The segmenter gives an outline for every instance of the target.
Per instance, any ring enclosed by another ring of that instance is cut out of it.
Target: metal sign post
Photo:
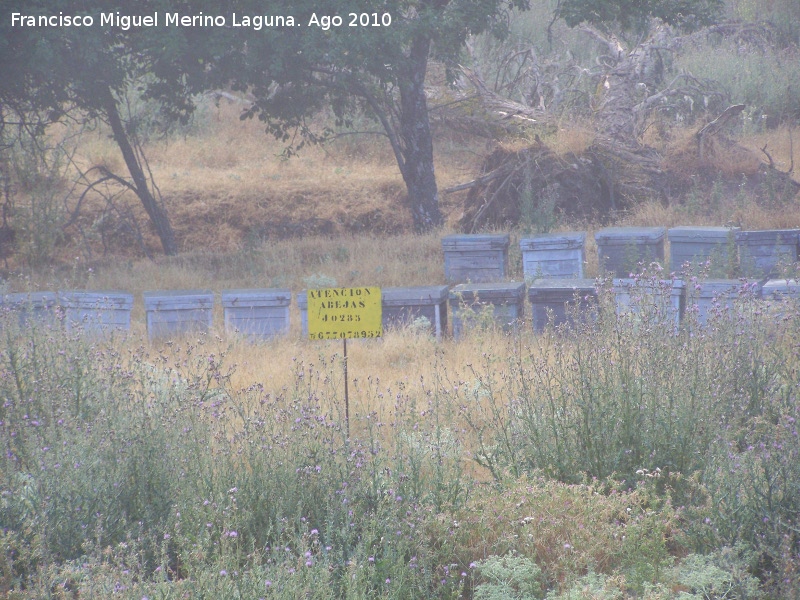
[[[343,363],[345,402],[346,433],[348,440],[350,435],[349,418],[349,405],[347,351],[347,338],[377,338],[382,336],[382,313],[381,290],[377,287],[365,287],[361,288],[326,288],[307,291],[308,309],[308,325],[309,339],[315,340],[330,339],[343,339]]]

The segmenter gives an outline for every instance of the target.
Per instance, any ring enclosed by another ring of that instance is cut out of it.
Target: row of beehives
[[[448,332],[448,313],[452,322],[452,334],[458,338],[468,329],[493,323],[508,330],[519,330],[526,317],[526,295],[530,307],[530,320],[535,331],[542,331],[550,320],[555,325],[570,321],[575,310],[598,305],[598,282],[591,279],[541,278],[527,284],[508,282],[390,288],[382,289],[383,328],[415,324],[429,329],[439,339]],[[612,285],[618,311],[656,312],[656,318],[679,323],[688,305],[696,314],[697,323],[705,324],[711,311],[730,308],[737,299],[747,300],[791,298],[800,301],[800,284],[792,280],[771,280],[764,284],[742,280],[709,280],[687,286],[682,280],[618,279]],[[68,330],[80,330],[96,334],[130,330],[133,295],[122,292],[96,291],[10,293],[3,297],[3,309],[16,313],[22,326],[37,322],[63,322]],[[292,292],[286,289],[255,289],[251,290],[228,290],[221,293],[225,330],[229,335],[240,335],[252,340],[264,340],[289,333]],[[214,292],[206,290],[145,291],[144,300],[148,336],[151,341],[166,340],[197,332],[208,332],[213,324]],[[308,332],[306,291],[296,294],[304,338]]]
[[[677,274],[688,262],[696,268],[701,264],[713,274],[759,278],[776,275],[782,264],[797,263],[800,229],[753,231],[741,231],[737,228],[721,227],[676,227],[668,230],[662,227],[615,227],[600,230],[595,234],[600,272],[622,278],[641,271],[643,266],[655,262],[665,267],[665,238],[669,240],[670,256],[669,267]],[[442,239],[446,279],[452,282],[482,282],[503,281],[507,277],[509,234],[464,234],[447,236]],[[585,232],[534,235],[520,240],[525,278],[556,277],[584,278]]]

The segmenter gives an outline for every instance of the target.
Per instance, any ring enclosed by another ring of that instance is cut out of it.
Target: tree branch
[[[375,114],[384,129],[389,140],[402,175],[406,177],[406,170],[405,161],[402,144],[385,111],[377,99],[366,87],[360,80],[346,72],[339,72],[332,70],[319,67],[314,67],[312,72],[333,76],[345,76],[352,87],[350,91],[355,93],[366,101]],[[342,90],[342,86],[332,82],[326,82],[321,80],[317,82],[321,85]]]

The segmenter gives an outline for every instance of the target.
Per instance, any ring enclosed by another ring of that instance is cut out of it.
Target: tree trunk
[[[440,211],[438,193],[434,170],[432,138],[424,86],[430,43],[428,37],[418,36],[413,40],[409,58],[399,82],[401,107],[400,114],[400,134],[403,144],[403,164],[401,170],[406,186],[416,232],[425,232],[443,225],[443,217]]]
[[[104,101],[106,115],[112,130],[114,138],[120,149],[134,184],[135,191],[146,211],[152,223],[161,242],[163,250],[166,255],[176,255],[178,251],[177,242],[166,211],[153,196],[149,188],[146,176],[138,160],[122,123],[117,104],[110,89],[106,89]]]

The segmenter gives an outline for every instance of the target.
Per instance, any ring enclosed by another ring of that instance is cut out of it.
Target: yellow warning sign
[[[363,287],[361,288],[331,288],[308,290],[307,294],[308,316],[308,330],[310,339],[319,339],[376,338],[382,336],[382,312],[381,289],[377,287]]]

